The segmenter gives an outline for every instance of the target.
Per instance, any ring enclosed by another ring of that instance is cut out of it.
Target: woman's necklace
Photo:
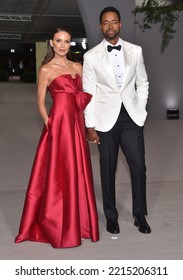
[[[69,63],[69,60],[67,60],[65,64],[53,63],[59,66],[64,67]]]

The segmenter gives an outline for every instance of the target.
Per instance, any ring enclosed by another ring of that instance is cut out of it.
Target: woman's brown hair
[[[48,46],[47,53],[43,61],[42,60],[42,65],[46,64],[52,60],[55,54],[55,53],[52,46],[51,47],[50,43],[49,41]],[[49,38],[53,40],[54,37],[56,33],[63,31],[68,33],[72,39],[72,34],[70,30],[68,28],[62,27],[60,28],[56,28],[52,34],[51,38]],[[69,49],[69,52],[67,54],[67,58],[70,59],[71,59],[71,49]]]

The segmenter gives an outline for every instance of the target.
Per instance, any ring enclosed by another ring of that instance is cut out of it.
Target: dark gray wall
[[[148,111],[148,118],[153,119],[166,119],[166,110],[170,107],[177,107],[180,111],[180,118],[183,118],[183,72],[182,68],[183,64],[183,52],[182,48],[183,44],[183,13],[180,13],[180,18],[176,25],[176,31],[174,38],[163,55],[160,54],[161,36],[159,29],[159,25],[153,25],[152,29],[148,30],[144,33],[141,32],[137,25],[134,24],[135,19],[132,13],[135,7],[135,0],[115,0],[111,1],[101,0],[77,0],[85,27],[89,44],[89,48],[99,43],[102,38],[99,26],[99,21],[98,19],[100,11],[107,6],[114,6],[120,11],[122,18],[122,25],[121,37],[125,40],[141,45],[143,49],[145,62],[150,84],[150,93],[147,107]],[[138,15],[136,19],[139,21],[142,16]]]

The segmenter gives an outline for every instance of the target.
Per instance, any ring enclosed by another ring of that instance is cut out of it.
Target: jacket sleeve
[[[147,75],[146,71],[143,57],[142,48],[140,47],[139,46],[138,51],[136,75],[136,91],[138,99],[138,103],[145,108],[146,106],[149,93],[149,84]]]

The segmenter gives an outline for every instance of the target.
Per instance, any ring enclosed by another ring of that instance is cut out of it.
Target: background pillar
[[[47,52],[47,41],[45,42],[36,42],[36,77],[38,77],[38,72],[42,62]]]

